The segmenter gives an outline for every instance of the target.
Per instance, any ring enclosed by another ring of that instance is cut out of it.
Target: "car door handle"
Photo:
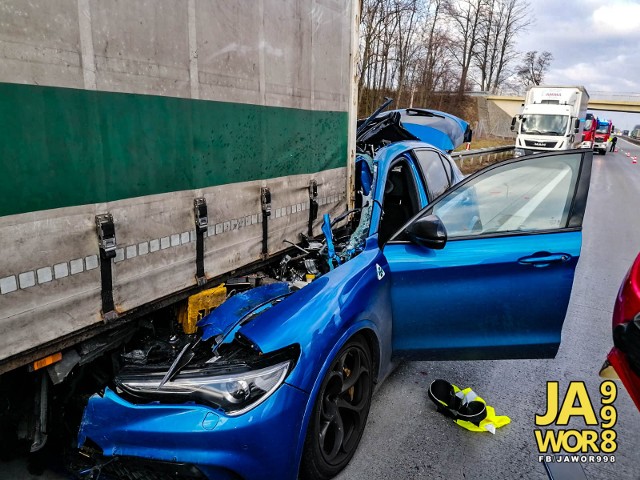
[[[570,254],[562,253],[538,252],[530,256],[520,258],[517,262],[523,265],[529,265],[540,268],[548,266],[555,263],[564,263],[568,261],[572,258]]]

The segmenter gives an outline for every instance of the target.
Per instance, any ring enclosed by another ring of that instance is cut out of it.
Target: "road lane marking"
[[[503,231],[516,230],[547,197],[555,188],[567,175],[570,171],[570,167],[567,167],[553,179],[530,200],[513,215],[511,219],[504,223],[499,230]]]

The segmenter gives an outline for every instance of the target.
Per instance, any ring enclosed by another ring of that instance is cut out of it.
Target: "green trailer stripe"
[[[346,165],[348,113],[317,111],[144,95],[115,93],[0,83],[0,216],[54,208],[110,201],[133,197],[291,175],[313,173]]]

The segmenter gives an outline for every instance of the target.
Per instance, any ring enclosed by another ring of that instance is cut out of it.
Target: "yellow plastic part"
[[[192,334],[196,332],[196,326],[197,322],[225,301],[227,293],[226,285],[222,284],[216,287],[202,291],[189,297],[186,303],[182,305],[178,313],[178,321],[181,325],[185,334]]]

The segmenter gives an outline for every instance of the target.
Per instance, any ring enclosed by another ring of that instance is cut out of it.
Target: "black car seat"
[[[383,205],[384,211],[384,215],[380,226],[379,237],[383,244],[386,240],[411,218],[413,211],[411,199],[409,193],[409,188],[407,176],[408,172],[404,169],[393,169],[389,173],[385,187],[385,192]]]

